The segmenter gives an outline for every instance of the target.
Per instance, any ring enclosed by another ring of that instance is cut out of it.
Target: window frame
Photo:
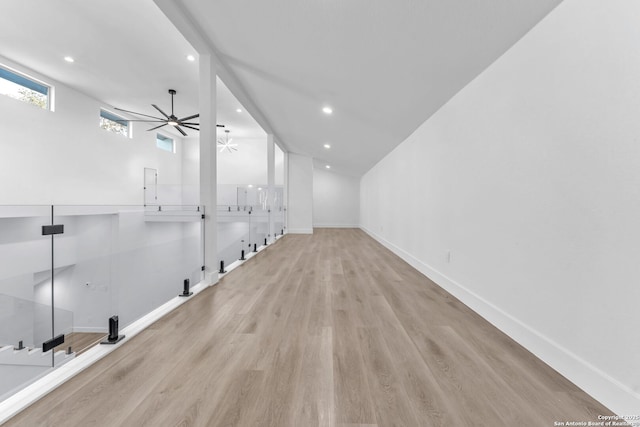
[[[0,79],[5,80],[29,90],[45,95],[46,103],[44,107],[31,102],[8,95],[5,96],[37,107],[49,111],[54,111],[54,105],[53,101],[54,97],[54,86],[40,79],[34,77],[24,72],[18,70],[3,63],[0,63]],[[2,75],[5,74],[13,75],[16,79],[7,78]],[[47,91],[44,93],[37,88],[40,87]],[[21,81],[26,81],[26,85]]]
[[[175,138],[168,136],[165,134],[158,132],[156,134],[156,147],[161,150],[169,153],[176,154],[176,143]],[[171,151],[167,150],[159,145],[158,140],[163,141],[170,140],[171,142],[171,147],[172,147]]]
[[[99,119],[104,119],[118,124],[123,125],[123,124],[119,122],[126,122],[126,135],[119,132],[114,132],[109,130],[102,127],[99,120],[99,128],[113,134],[119,135],[129,139],[133,138],[132,137],[132,125],[131,120],[118,114],[114,113],[108,109],[104,108],[100,108],[99,115]]]

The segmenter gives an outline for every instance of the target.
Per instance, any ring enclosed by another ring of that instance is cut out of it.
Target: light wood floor
[[[99,344],[99,342],[105,339],[108,334],[104,333],[73,332],[65,335],[65,342],[54,348],[55,351],[67,351],[68,347],[71,347],[73,352],[75,352],[77,356],[83,353],[94,346]]]
[[[62,419],[67,426],[410,426],[552,426],[555,421],[597,421],[597,415],[612,413],[359,230],[319,229],[311,236],[289,235],[223,279],[217,286],[209,288],[10,421],[8,425],[33,426],[59,425]]]

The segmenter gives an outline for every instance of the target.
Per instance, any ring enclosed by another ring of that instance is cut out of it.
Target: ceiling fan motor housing
[[[159,125],[147,130],[151,131],[168,125],[171,126],[184,136],[188,135],[182,128],[182,127],[194,130],[199,131],[199,123],[195,122],[190,122],[190,120],[198,118],[200,114],[195,114],[181,118],[177,117],[174,113],[174,95],[178,92],[173,89],[169,89],[168,92],[171,96],[171,115],[167,114],[155,104],[151,104],[163,117],[152,116],[118,108],[114,108],[117,110],[123,111],[145,117],[148,119],[135,120],[137,121],[153,123],[159,123]]]

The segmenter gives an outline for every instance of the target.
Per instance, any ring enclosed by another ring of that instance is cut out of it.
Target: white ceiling
[[[562,0],[347,0],[277,0],[252,2],[232,0],[181,0],[182,11],[190,17],[234,74],[268,120],[277,136],[291,149],[332,164],[332,169],[359,175],[365,172],[402,141],[454,95],[500,56]],[[323,104],[330,104],[335,112],[330,118],[321,112]],[[326,141],[333,146],[328,153],[322,146]]]
[[[292,151],[313,156],[317,165],[331,164],[334,171],[360,175],[376,163],[511,46],[562,0],[397,0],[278,0],[249,2],[233,0],[175,0],[181,10],[195,23],[196,30],[207,39],[275,132],[276,138]],[[198,62],[187,62],[185,56],[197,53],[151,0],[112,0],[106,3],[95,0],[26,0],[5,5],[0,16],[0,55],[62,82],[111,105],[154,115],[151,102],[169,110],[169,87],[177,90],[175,110],[180,116],[198,111]],[[246,113],[237,114],[238,100],[219,82],[218,122],[227,125],[236,137],[264,137],[264,133]],[[332,106],[335,114],[326,117],[320,110],[325,103]],[[73,65],[62,61],[67,54],[77,59]],[[333,146],[328,152],[321,146],[326,142]]]
[[[198,58],[197,53],[151,0],[111,0],[107,3],[94,0],[28,0],[5,5],[0,16],[0,55],[10,60],[89,95],[111,106],[157,116],[157,112],[150,104],[156,104],[167,113],[171,109],[169,89],[176,89],[175,110],[180,117],[198,112],[198,61],[188,62],[186,56],[191,54]],[[237,137],[258,138],[267,135],[246,112],[238,114],[235,109],[244,109],[222,82],[218,80],[218,123],[224,124]],[[63,58],[68,55],[76,59],[73,64],[66,63]],[[194,136],[194,132],[188,131],[189,136]]]

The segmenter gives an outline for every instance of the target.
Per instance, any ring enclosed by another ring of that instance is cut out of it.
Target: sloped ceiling
[[[559,4],[561,0],[401,0],[280,0],[258,1],[224,0],[171,0],[215,50],[239,85],[271,126],[276,138],[289,150],[314,157],[316,165],[331,164],[333,170],[358,176],[367,171]],[[186,55],[198,53],[172,24],[176,17],[164,14],[152,0],[111,0],[107,3],[94,0],[28,0],[5,5],[0,14],[0,56],[58,80],[112,106],[154,114],[149,104],[168,105],[167,88],[177,89],[176,110],[190,113],[198,109],[198,63],[185,61]],[[219,82],[219,120],[232,122],[236,136],[256,137],[264,134],[249,116],[235,113],[239,101]],[[335,111],[330,117],[322,113],[321,108],[329,104]],[[62,60],[66,54],[77,60],[71,65]],[[331,144],[331,150],[323,149],[325,143]]]
[[[390,1],[386,0],[273,0],[269,1],[207,0],[180,0],[182,11],[193,21],[224,63],[228,66],[271,125],[275,134],[293,151],[313,156],[319,163],[330,163],[333,169],[360,176],[401,142],[423,122],[509,48],[556,6],[561,0],[421,0]],[[323,114],[320,108],[329,104],[335,112],[330,116]],[[330,151],[323,148],[325,143],[332,144]]]
[[[198,54],[151,0],[110,0],[106,2],[95,0],[27,0],[4,5],[0,14],[0,56],[20,65],[20,69],[27,68],[58,81],[111,106],[152,115],[158,114],[150,104],[156,104],[165,111],[169,111],[171,99],[167,91],[172,88],[178,91],[175,97],[175,111],[182,115],[198,112]],[[222,82],[218,81],[218,121],[225,124],[235,136],[253,138],[264,137],[265,133],[248,114],[237,113],[236,108],[243,108]],[[65,56],[72,56],[76,61],[72,64],[64,61]],[[196,59],[193,63],[186,59],[187,55],[194,55]]]

